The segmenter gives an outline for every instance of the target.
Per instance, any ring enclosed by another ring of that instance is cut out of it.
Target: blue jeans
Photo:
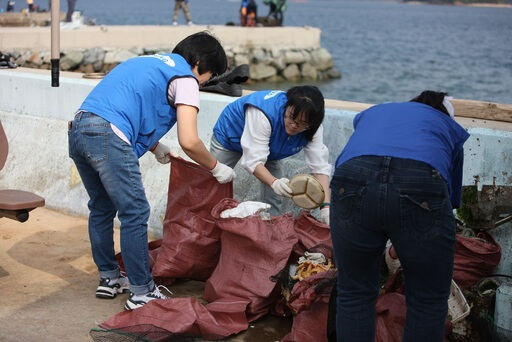
[[[336,324],[338,341],[375,341],[375,306],[379,288],[379,276],[380,264],[387,239],[391,240],[401,262],[404,271],[406,291],[407,315],[403,341],[443,341],[444,324],[447,313],[447,303],[452,279],[455,237],[455,224],[447,185],[438,172],[426,163],[412,160],[377,156],[363,156],[349,160],[337,168],[331,182],[331,232],[338,273],[337,319]]]
[[[115,256],[113,234],[113,222],[116,212],[121,223],[121,249],[126,272],[130,282],[130,290],[136,294],[143,294],[153,290],[154,284],[149,266],[147,226],[150,210],[142,182],[138,159],[131,146],[118,137],[112,130],[109,122],[94,114],[87,112],[78,112],[75,117],[68,132],[69,148],[69,155],[74,161],[90,199],[88,205],[90,212],[88,226],[93,258],[98,268],[101,277],[116,278],[121,274]]]

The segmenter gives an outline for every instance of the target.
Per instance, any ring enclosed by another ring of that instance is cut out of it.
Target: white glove
[[[330,210],[329,206],[323,207],[325,208],[320,209],[319,216],[319,221],[328,225],[330,224],[329,218],[330,216]]]
[[[171,160],[171,153],[170,148],[166,145],[158,142],[156,148],[152,151],[151,151],[154,155],[157,161],[161,163],[162,164],[166,164],[170,162]]]
[[[249,216],[254,215],[264,210],[270,209],[271,205],[266,203],[253,201],[247,201],[239,204],[237,207],[225,210],[220,213],[220,218],[234,218],[232,217],[240,218],[244,218]]]
[[[276,194],[281,196],[290,197],[292,196],[292,190],[289,186],[289,179],[285,178],[281,178],[279,179],[275,179],[271,185],[271,187]]]
[[[228,183],[234,179],[235,179],[236,175],[233,169],[230,167],[224,164],[217,161],[214,168],[210,171],[220,184]]]

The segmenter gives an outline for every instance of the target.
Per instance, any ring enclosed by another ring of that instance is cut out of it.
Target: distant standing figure
[[[67,22],[71,22],[72,20],[72,15],[74,11],[76,3],[76,0],[67,0],[67,10],[66,17],[65,21]]]
[[[269,13],[266,17],[270,19],[272,17],[275,19],[278,24],[278,25],[282,25],[283,19],[283,13],[286,9],[287,7],[286,0],[263,0],[264,4],[269,5],[270,11],[269,9]]]
[[[240,10],[240,22],[241,26],[245,26],[252,27],[256,26],[257,16],[257,5],[254,0],[242,0],[242,2]]]
[[[12,12],[14,11],[15,1],[13,0],[8,0],[7,3],[6,12]]]
[[[188,4],[188,0],[175,0],[175,4],[173,18],[173,25],[176,26],[178,25],[177,21],[180,10],[181,9],[183,9],[184,14],[187,21],[188,25],[192,25],[193,23],[191,20],[190,12]]]

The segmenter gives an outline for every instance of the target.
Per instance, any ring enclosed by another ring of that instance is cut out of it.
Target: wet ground
[[[44,208],[39,208],[30,213],[28,222],[22,223],[0,217],[0,341],[8,342],[13,341],[91,341],[89,330],[123,309],[128,294],[120,295],[111,300],[97,299],[94,294],[98,281],[97,271],[92,259],[87,231],[87,219],[64,214]],[[291,320],[268,316],[251,325],[247,331],[227,339],[227,341],[277,341],[289,332],[291,327]],[[204,283],[195,281],[182,281],[169,287],[176,297],[201,296]],[[116,241],[119,242],[118,232],[116,228]],[[116,244],[116,252],[120,248]]]

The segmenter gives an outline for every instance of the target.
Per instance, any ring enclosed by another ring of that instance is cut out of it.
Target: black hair
[[[171,52],[182,56],[192,68],[199,62],[198,73],[201,74],[208,72],[219,75],[225,72],[227,68],[227,60],[225,52],[223,48],[217,39],[207,32],[203,31],[190,35],[179,42]]]
[[[309,126],[307,130],[303,132],[310,142],[318,129],[324,118],[325,113],[324,106],[324,98],[318,87],[307,85],[305,86],[298,86],[290,88],[286,93],[287,99],[286,108],[291,107],[291,118],[295,120],[302,112],[305,116]]]
[[[417,102],[421,103],[426,104],[448,115],[449,115],[448,111],[443,104],[444,97],[449,94],[443,92],[439,92],[428,90],[424,90],[421,94],[410,100],[410,102]]]

